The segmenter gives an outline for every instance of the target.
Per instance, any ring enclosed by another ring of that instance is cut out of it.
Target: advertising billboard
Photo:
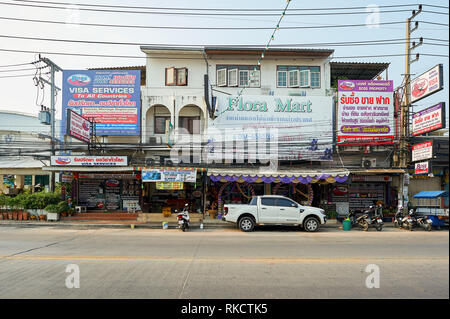
[[[337,121],[337,140],[338,144],[356,144],[360,145],[373,144],[392,144],[395,137],[394,104],[393,89],[393,81],[352,80],[338,80],[338,86]]]
[[[67,116],[67,135],[88,143],[90,142],[91,124],[88,120],[83,117],[72,110],[69,109]]]
[[[418,101],[430,95],[443,89],[443,64],[439,64],[422,74],[417,77],[410,82],[411,103]]]
[[[422,174],[426,174],[430,173],[430,169],[429,162],[427,161],[425,162],[420,162],[415,164],[415,174],[418,175]]]
[[[217,118],[208,123],[210,132],[218,131],[222,133],[226,141],[232,140],[238,143],[260,142],[268,139],[268,135],[276,141],[279,160],[299,160],[332,161],[333,127],[333,98],[329,96],[279,96],[261,95],[225,96],[217,96]],[[213,144],[216,142],[215,133],[211,133],[208,137]],[[229,153],[225,156],[234,156]]]
[[[128,160],[127,156],[51,156],[51,166],[128,166]]]
[[[418,161],[422,161],[427,159],[431,159],[433,155],[433,141],[429,141],[422,143],[413,145],[412,148],[412,160],[413,162]]]
[[[78,114],[90,120],[96,120],[96,135],[140,135],[140,114],[141,110],[140,95],[140,70],[63,70],[62,101],[62,132],[66,132],[67,121],[66,117],[68,109],[72,109]]]
[[[142,181],[145,182],[187,182],[196,183],[197,173],[196,169],[186,168],[153,168],[149,169],[142,169]]]
[[[446,103],[442,102],[437,104],[423,110],[419,112],[414,113],[412,117],[412,135],[414,136],[434,131],[440,129],[445,128],[445,104]]]

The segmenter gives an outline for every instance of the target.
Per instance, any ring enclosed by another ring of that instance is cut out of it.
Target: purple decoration
[[[267,177],[266,176],[262,176],[260,177],[263,182],[266,183],[273,183],[271,182],[275,181],[276,177],[271,176]]]
[[[220,181],[221,177],[220,175],[218,176],[211,175],[209,176],[210,178],[213,182],[217,182]]]
[[[296,178],[292,176],[290,177],[279,177],[281,176],[278,177],[282,183],[290,183]]]
[[[254,183],[258,178],[258,176],[250,177],[252,176],[243,176],[243,178],[246,182],[250,183]]]
[[[337,176],[333,178],[339,183],[344,183],[348,178],[348,176],[345,176],[341,177]]]
[[[230,182],[233,182],[239,179],[239,176],[224,176],[225,179]]]

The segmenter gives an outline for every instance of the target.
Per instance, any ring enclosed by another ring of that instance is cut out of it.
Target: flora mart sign
[[[225,144],[230,141],[250,146],[263,141],[270,140],[272,145],[276,144],[279,160],[305,160],[328,161],[332,160],[333,126],[333,98],[329,96],[270,96],[266,95],[250,96],[217,96],[216,120],[209,122],[208,133],[208,140],[214,148],[214,142],[221,142],[216,139],[220,132],[227,132],[223,135]],[[252,150],[246,149],[243,153],[248,154]]]
[[[128,166],[128,160],[127,156],[51,156],[51,166]]]

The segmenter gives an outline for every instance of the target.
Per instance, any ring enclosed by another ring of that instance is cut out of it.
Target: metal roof
[[[330,62],[331,72],[331,78],[344,77],[350,80],[371,80],[375,78],[380,74],[387,69],[390,63],[386,62],[374,62],[376,63],[368,62]]]
[[[448,192],[444,191],[423,191],[418,193],[413,196],[415,198],[429,198],[427,199],[442,197],[448,197]]]

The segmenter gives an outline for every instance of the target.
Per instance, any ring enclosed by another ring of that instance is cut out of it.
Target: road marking
[[[16,260],[61,260],[84,261],[237,261],[260,262],[280,262],[284,261],[291,262],[335,262],[358,261],[449,261],[449,256],[425,257],[222,257],[196,257],[182,256],[178,257],[164,256],[55,256],[22,255],[10,256],[5,255],[0,257],[1,259]]]

